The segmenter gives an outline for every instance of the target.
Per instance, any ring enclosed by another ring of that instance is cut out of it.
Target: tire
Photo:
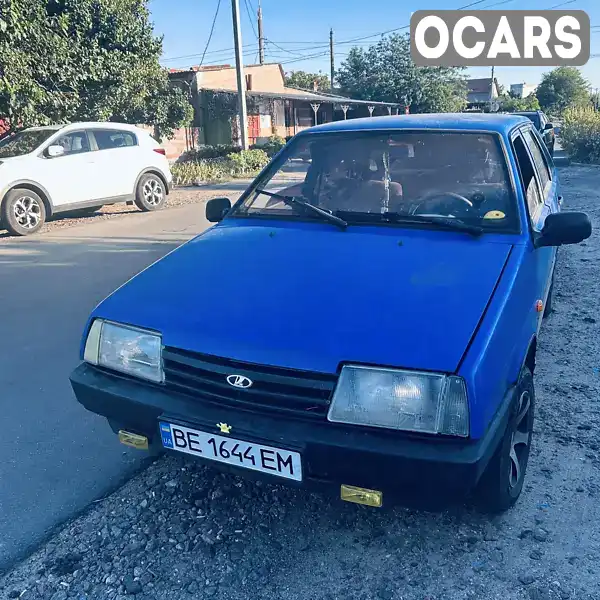
[[[523,367],[521,371],[511,404],[509,420],[505,432],[495,453],[482,476],[475,492],[475,504],[480,511],[487,513],[498,513],[506,511],[515,504],[521,493],[525,476],[530,451],[534,420],[535,396],[533,378],[532,374],[528,367]]]
[[[46,211],[44,203],[41,197],[35,192],[29,189],[21,188],[17,188],[8,192],[2,205],[0,220],[9,232],[14,235],[23,236],[30,235],[38,231],[44,224],[46,220]]]
[[[140,210],[145,211],[154,211],[163,208],[166,201],[166,189],[161,177],[153,173],[147,173],[142,176],[139,181],[136,190],[135,203]]]

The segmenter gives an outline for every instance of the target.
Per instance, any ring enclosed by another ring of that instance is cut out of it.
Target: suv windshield
[[[285,202],[281,196],[296,198],[338,216],[348,223],[414,224],[421,226],[435,227],[435,218],[451,219],[487,230],[500,231],[513,231],[517,223],[517,210],[505,158],[497,135],[474,132],[395,131],[374,133],[354,132],[310,135],[298,138],[256,184],[246,199],[233,213],[239,215],[282,216],[301,219],[311,218],[311,214],[291,202]]]
[[[5,138],[0,141],[0,158],[6,158],[24,155],[32,152],[56,132],[52,129],[40,129],[36,130],[26,130]]]
[[[526,112],[524,113],[515,113],[515,114],[526,117],[535,124],[535,125],[538,130],[541,129],[541,119],[539,113],[535,112]]]

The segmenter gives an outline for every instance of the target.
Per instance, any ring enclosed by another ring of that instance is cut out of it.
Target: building
[[[248,65],[244,69],[247,90],[248,136],[250,144],[265,142],[272,134],[286,138],[314,125],[343,119],[404,113],[405,107],[399,104],[357,100],[333,94],[286,87],[282,65],[275,63],[260,65]],[[178,85],[187,91],[194,109],[193,131],[186,136],[186,144],[224,144],[239,143],[239,128],[236,68],[230,65],[194,67],[188,70],[170,70],[170,77],[174,85]]]
[[[467,105],[468,109],[474,110],[483,108],[500,95],[500,91],[497,79],[495,79],[489,78],[480,78],[467,80]]]
[[[523,83],[519,83],[515,84],[510,84],[510,92],[513,97],[524,98],[529,96],[535,93],[537,86],[531,84]]]

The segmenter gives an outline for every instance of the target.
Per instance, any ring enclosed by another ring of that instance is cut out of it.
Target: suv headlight
[[[443,434],[464,437],[469,436],[469,415],[465,381],[461,377],[384,368],[374,368],[354,365],[343,367],[328,414],[328,420],[334,422],[433,434]]]
[[[96,319],[91,326],[86,342],[84,353],[84,360],[89,363],[108,368],[151,381],[159,383],[163,382],[162,355],[162,339],[160,335],[146,330]]]

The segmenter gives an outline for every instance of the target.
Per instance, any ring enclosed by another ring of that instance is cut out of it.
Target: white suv
[[[90,215],[104,205],[132,201],[143,211],[153,211],[163,207],[172,184],[172,178],[165,152],[146,130],[130,125],[105,122],[101,123],[83,123],[26,129],[0,140],[0,226],[17,235],[27,235],[36,232],[50,216],[67,211]]]

